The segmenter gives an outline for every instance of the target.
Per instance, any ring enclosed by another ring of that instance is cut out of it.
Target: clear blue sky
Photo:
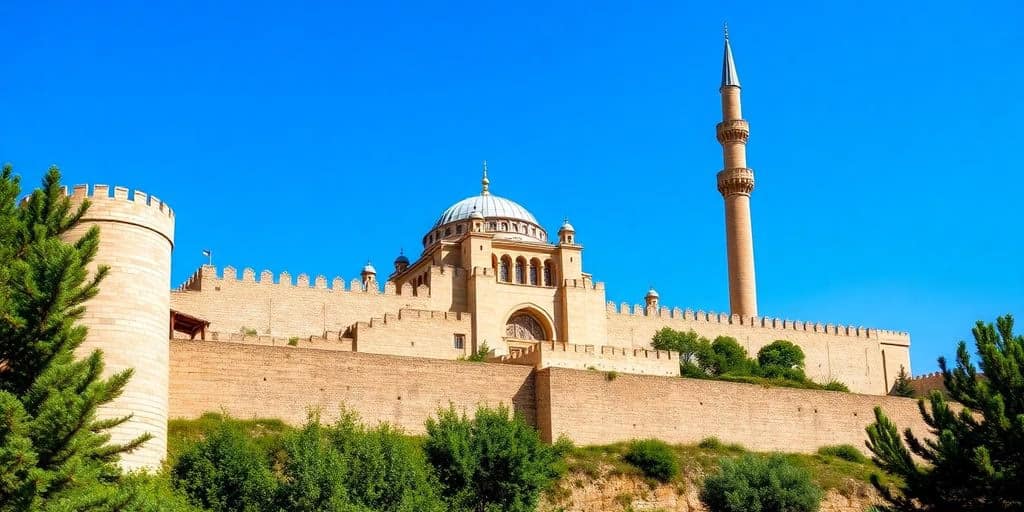
[[[911,331],[914,373],[933,371],[939,354],[950,354],[975,321],[1014,311],[1024,324],[1021,128],[1024,111],[1024,11],[1018,2],[809,2],[781,7],[775,2],[481,2],[294,2],[96,3],[88,8],[40,1],[0,3],[4,51],[0,53],[0,155],[34,184],[49,164],[60,164],[68,182],[123,184],[159,195],[178,212],[173,281],[178,284],[203,263],[202,248],[214,249],[216,264],[353,278],[369,257],[385,273],[401,247],[418,256],[420,238],[446,206],[478,191],[480,159],[490,161],[492,191],[525,204],[551,232],[569,215],[585,248],[585,268],[606,284],[609,300],[638,302],[652,283],[667,305],[719,311],[728,309],[722,201],[714,186],[722,155],[715,139],[724,18],[729,20],[752,135],[747,155],[759,181],[752,200],[760,309],[764,315]]]

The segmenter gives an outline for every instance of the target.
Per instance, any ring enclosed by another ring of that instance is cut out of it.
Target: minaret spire
[[[740,87],[740,83],[733,56],[729,38],[728,25],[726,22],[723,26],[724,38],[724,52],[722,73],[721,86],[733,86]]]
[[[481,182],[482,186],[482,190],[481,195],[489,195],[489,183],[488,174],[487,161],[483,159],[482,166],[482,178]]]
[[[740,87],[726,25],[724,29],[725,49],[720,90],[723,118],[716,128],[717,138],[723,148],[724,168],[717,174],[717,186],[724,199],[728,265],[730,305],[731,313],[748,319],[757,315],[757,306],[750,205],[750,197],[754,187],[754,175],[752,170],[746,166],[746,146],[749,136],[749,123],[742,118]]]

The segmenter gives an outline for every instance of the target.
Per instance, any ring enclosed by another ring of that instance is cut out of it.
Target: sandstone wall
[[[237,344],[228,342],[170,341],[170,418],[193,418],[209,411],[224,411],[239,418],[274,417],[296,425],[305,420],[308,406],[320,407],[328,420],[342,403],[353,409],[368,423],[388,422],[412,433],[423,433],[425,420],[450,403],[471,413],[478,404],[496,405],[503,403],[523,413],[531,424],[535,422],[535,393],[532,369],[522,366],[386,356],[361,353]]]
[[[635,348],[583,345],[558,342],[545,341],[516,356],[503,356],[495,359],[510,364],[530,365],[539,368],[555,367],[582,370],[595,370],[603,372],[622,372],[647,375],[679,376],[679,359],[673,352]]]
[[[752,450],[813,452],[820,446],[848,443],[865,451],[865,427],[873,421],[873,407],[879,404],[901,429],[911,426],[918,435],[927,432],[915,400],[847,393],[778,388],[715,381],[621,374],[609,381],[602,373],[549,368],[537,371],[538,425],[546,441],[565,434],[578,444],[606,444],[638,438],[657,438],[672,443],[695,443],[712,435],[727,443],[738,443]]]
[[[721,314],[662,309],[653,310],[624,304],[619,308],[610,303],[607,309],[608,345],[632,347],[648,346],[655,332],[665,326],[684,331],[693,330],[710,339],[720,336],[733,336],[754,356],[760,348],[776,340],[784,339],[799,345],[806,355],[806,371],[808,376],[818,382],[839,380],[857,393],[886,394],[891,387],[901,364],[910,372],[909,349],[909,335],[901,332],[853,327],[828,325],[764,318],[741,319],[737,317]]]
[[[281,272],[277,284],[269,271],[262,272],[258,280],[253,269],[245,269],[240,280],[234,267],[226,267],[221,277],[213,266],[204,266],[189,281],[171,293],[171,308],[211,321],[209,330],[224,333],[239,332],[243,327],[256,330],[258,334],[282,337],[321,335],[328,331],[343,332],[354,323],[396,312],[402,308],[432,309],[430,293],[425,285],[414,291],[410,284],[397,291],[391,283],[386,283],[383,290],[363,290],[358,279],[354,279],[347,290],[343,278],[335,278],[329,287],[326,277],[318,275],[313,282],[306,274],[300,274],[296,283],[289,272]]]
[[[444,359],[454,359],[471,354],[472,350],[471,330],[472,326],[471,316],[467,313],[402,309],[396,314],[386,314],[382,317],[373,319],[369,322],[358,322],[352,334],[356,342],[354,348],[358,352]],[[454,337],[457,333],[464,336],[463,348],[454,348]]]

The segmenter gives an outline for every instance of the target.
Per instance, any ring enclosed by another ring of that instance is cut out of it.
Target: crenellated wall
[[[622,304],[620,308],[610,301],[607,305],[608,344],[627,347],[648,346],[654,334],[663,327],[684,331],[693,330],[710,339],[720,336],[734,336],[753,357],[760,348],[776,340],[784,339],[799,345],[806,355],[805,369],[809,377],[819,382],[838,380],[846,384],[853,392],[883,394],[888,392],[901,365],[909,369],[909,335],[904,332],[786,320],[763,317],[745,318],[710,312],[662,308],[648,310],[645,306]]]
[[[276,280],[270,271],[265,270],[258,275],[250,268],[244,269],[240,277],[233,267],[224,267],[222,275],[218,275],[216,267],[204,266],[171,294],[171,308],[211,321],[209,330],[225,333],[253,329],[259,334],[283,337],[297,336],[302,337],[321,335],[328,331],[343,332],[355,323],[398,311],[403,308],[432,309],[432,295],[425,284],[414,290],[410,284],[397,291],[391,282],[385,283],[383,289],[364,289],[359,279],[353,279],[347,288],[344,279],[336,277],[329,282],[322,274],[311,281],[307,274],[299,274],[295,280],[289,272],[281,272]]]
[[[377,318],[373,318],[368,322],[357,322],[349,335],[355,340],[353,347],[358,352],[444,359],[457,359],[472,353],[471,334],[471,317],[468,313],[404,309],[400,309],[397,315],[389,313]],[[455,348],[453,339],[456,334],[464,335],[464,343],[462,348]]]
[[[509,364],[516,364],[532,366],[538,368],[556,367],[607,372],[620,372],[649,375],[679,376],[679,358],[672,352],[646,349],[573,344],[563,342],[543,341],[517,354],[494,357],[494,361]]]

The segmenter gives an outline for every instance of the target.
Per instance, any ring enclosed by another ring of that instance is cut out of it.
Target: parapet
[[[714,324],[727,324],[785,331],[802,331],[840,336],[882,340],[908,346],[910,341],[908,332],[861,327],[849,325],[848,326],[765,317],[743,317],[726,313],[706,312],[702,310],[694,311],[690,309],[683,310],[679,308],[650,308],[637,304],[631,305],[624,302],[619,306],[609,300],[606,308],[609,319],[616,316],[649,318],[653,320],[672,321],[672,320]]]
[[[201,291],[225,285],[251,285],[279,289],[305,289],[320,290],[337,293],[353,293],[392,296],[412,296],[429,297],[429,288],[426,284],[414,289],[408,282],[399,289],[392,280],[385,282],[382,291],[374,281],[369,287],[365,287],[360,279],[354,277],[346,288],[345,278],[335,277],[329,281],[322,273],[311,280],[309,274],[299,273],[294,280],[291,273],[286,271],[280,272],[276,277],[270,270],[262,270],[258,276],[252,268],[244,268],[240,277],[235,267],[227,266],[219,270],[216,266],[204,265],[174,290],[179,291]]]
[[[173,247],[174,231],[174,212],[165,202],[140,190],[133,190],[126,187],[116,186],[112,188],[104,184],[80,184],[74,186],[70,193],[65,189],[73,204],[78,204],[87,199],[90,200],[90,206],[82,220],[86,222],[121,222],[147,228],[164,237]]]

